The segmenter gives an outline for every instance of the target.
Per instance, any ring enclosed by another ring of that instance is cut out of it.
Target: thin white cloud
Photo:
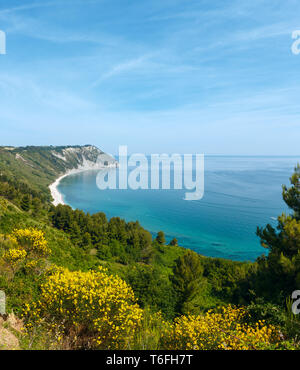
[[[15,13],[33,9],[38,8],[48,7],[60,5],[63,5],[64,1],[65,0],[55,0],[51,1],[39,1],[32,3],[27,4],[8,8],[0,9],[0,15],[4,14]],[[81,4],[91,3],[95,3],[100,1],[102,0],[72,0],[71,2],[69,1],[70,5]]]
[[[86,111],[91,110],[95,107],[94,103],[80,96],[69,89],[58,86],[57,87],[47,86],[37,80],[33,77],[19,76],[13,75],[9,73],[0,74],[0,93],[2,97],[2,101],[7,101],[9,105],[11,101],[17,100],[20,107],[30,97],[31,102],[45,109],[53,108],[57,110],[65,111],[69,111],[71,112],[75,110],[79,111],[82,110]]]
[[[98,86],[101,82],[110,78],[114,76],[119,75],[126,72],[133,71],[144,66],[144,62],[148,60],[149,60],[150,56],[149,55],[145,55],[116,65],[106,72],[98,79],[92,84],[92,88]]]
[[[0,10],[0,15],[3,15],[11,13],[20,12],[25,10],[29,10],[37,8],[49,7],[50,6],[57,5],[57,2],[53,2],[53,1],[51,2],[44,2],[34,3],[18,6],[9,8],[1,9]]]
[[[23,11],[34,9],[59,6],[63,8],[66,5],[64,0],[57,0],[55,1],[33,3],[4,9],[0,9],[0,19],[7,34],[12,34],[26,36],[34,39],[38,39],[55,43],[70,43],[74,42],[89,43],[110,46],[116,46],[125,41],[120,36],[114,36],[100,32],[83,31],[79,32],[76,28],[62,26],[47,17],[47,13],[42,13],[43,16],[39,17],[34,17]],[[96,0],[72,0],[69,5],[71,6],[80,5],[84,5],[96,3]]]

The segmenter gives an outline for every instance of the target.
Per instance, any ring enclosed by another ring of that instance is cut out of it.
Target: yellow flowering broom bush
[[[14,274],[19,268],[24,267],[28,270],[33,270],[40,265],[43,259],[48,256],[51,252],[47,244],[43,231],[32,228],[20,229],[14,230],[10,235],[1,235],[2,261],[8,265]]]
[[[169,331],[162,337],[162,345],[165,349],[180,350],[214,350],[218,349],[237,350],[266,349],[271,348],[274,344],[280,340],[278,330],[273,326],[267,325],[261,320],[253,326],[248,325],[244,321],[246,314],[244,308],[236,308],[229,305],[222,308],[221,312],[217,313],[210,311],[202,316],[182,316],[176,319],[170,327]]]
[[[22,249],[17,246],[16,248],[12,248],[5,251],[3,255],[3,260],[11,267],[12,271],[13,271],[17,270],[20,265],[24,260],[25,259],[27,254],[26,251]]]
[[[99,268],[99,271],[80,272],[82,271],[71,272],[66,269],[59,269],[48,277],[47,281],[41,286],[41,293],[38,301],[27,306],[24,313],[29,328],[33,327],[35,323],[44,324],[49,329],[60,333],[56,334],[66,347],[71,348],[114,349],[128,349],[142,318],[142,311],[137,304],[132,289],[120,278],[116,276],[109,276],[104,268]]]
[[[45,257],[51,253],[51,251],[48,246],[43,231],[32,228],[26,229],[18,229],[13,231],[9,236],[10,240],[15,240],[17,244],[21,246],[27,253],[29,255],[36,258]]]

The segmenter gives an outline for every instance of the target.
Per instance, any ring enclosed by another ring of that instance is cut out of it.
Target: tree
[[[141,264],[137,264],[133,265],[129,265],[126,274],[126,281],[132,288],[138,300],[138,302],[142,308],[149,307],[155,311],[161,311],[164,317],[169,319],[173,319],[175,314],[175,298],[171,283],[169,279],[158,267]]]
[[[165,235],[163,231],[159,231],[157,234],[156,240],[160,245],[161,243],[161,245],[166,243]]]
[[[89,249],[91,247],[92,243],[91,237],[89,233],[85,232],[82,237],[81,246],[86,249]]]
[[[296,167],[294,173],[290,179],[292,185],[289,189],[285,186],[283,186],[283,198],[285,202],[294,212],[293,216],[296,220],[300,220],[300,166],[298,163]]]
[[[173,238],[170,242],[170,244],[168,245],[173,246],[178,246],[178,240],[175,238]]]
[[[30,196],[27,194],[25,194],[22,199],[21,202],[21,209],[26,212],[28,212],[30,208]]]
[[[41,215],[40,214],[40,212],[43,206],[41,200],[38,198],[33,198],[32,202],[33,214],[35,216]]]
[[[178,300],[177,309],[178,313],[183,314],[187,313],[192,310],[192,301],[200,291],[201,287],[201,281],[203,274],[204,269],[200,261],[199,256],[195,252],[188,250],[185,254],[176,260],[176,264],[173,270],[173,275],[171,278],[175,292],[177,293]]]
[[[300,207],[300,166],[298,164],[293,175],[290,179],[292,187],[288,188],[283,185],[283,199],[292,211],[290,215],[283,214],[278,217],[278,223],[276,229],[269,224],[264,228],[257,228],[257,235],[260,237],[261,245],[265,248],[269,250],[268,256],[258,257],[257,264],[257,271],[251,276],[250,283],[254,286],[250,287],[258,294],[262,295],[275,302],[282,303],[295,289],[299,288],[300,280],[300,219],[299,215]]]

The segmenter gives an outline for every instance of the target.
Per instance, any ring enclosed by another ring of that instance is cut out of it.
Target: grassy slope
[[[40,164],[37,164],[38,160],[38,154],[36,160],[33,159],[32,161],[27,158],[28,162],[26,163],[21,159],[17,159],[16,155],[19,151],[18,149],[14,150],[6,150],[0,147],[0,171],[1,175],[6,175],[10,179],[14,181],[26,183],[30,188],[38,192],[49,195],[48,196],[50,200],[50,195],[47,189],[49,184],[53,182],[57,176],[60,171],[55,169],[51,166],[47,166],[47,161],[40,160]]]
[[[63,146],[61,147],[26,147],[14,148],[0,147],[0,176],[4,175],[16,182],[22,182],[27,184],[29,188],[42,194],[47,196],[48,200],[51,199],[48,187],[60,174],[65,173],[68,169],[77,168],[78,162],[82,157],[80,151],[84,152],[86,147],[74,146],[71,147],[79,150],[79,154],[75,154],[69,153],[67,162],[51,154],[54,150],[58,155],[63,155],[63,150],[70,147]],[[88,155],[90,160],[96,160],[99,153],[100,153],[97,149],[93,149]]]
[[[31,217],[29,213],[23,212],[11,203],[0,196],[0,231],[5,234],[10,233],[13,229],[18,228],[34,227],[44,231],[46,239],[52,251],[50,261],[56,265],[66,267],[73,270],[80,269],[87,269],[95,265],[98,260],[95,256],[93,256],[72,244],[68,235],[63,232],[52,227],[47,224],[46,221],[39,221]]]

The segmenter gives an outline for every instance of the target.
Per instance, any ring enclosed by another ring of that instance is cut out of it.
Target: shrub
[[[132,349],[137,350],[160,350],[160,344],[161,336],[169,329],[170,325],[168,321],[164,320],[161,312],[152,312],[150,307],[146,307],[143,311],[143,317],[140,326],[136,332]]]
[[[279,333],[274,326],[268,326],[262,321],[258,322],[252,326],[242,323],[245,315],[246,314],[244,308],[235,308],[231,306],[227,306],[222,308],[221,312],[217,313],[209,311],[203,316],[182,316],[176,319],[170,327],[170,329],[162,338],[162,345],[165,349],[180,350],[205,350],[228,349],[238,350],[249,349],[267,349],[272,347],[274,343],[279,342]]]
[[[60,332],[59,336],[67,348],[115,349],[125,349],[129,348],[137,328],[140,324],[142,317],[142,311],[136,303],[133,291],[123,280],[116,276],[109,276],[101,266],[98,271],[80,272],[81,271],[71,272],[65,269],[60,269],[53,273],[41,287],[41,293],[38,301],[26,306],[24,313],[29,330],[36,324],[43,324],[50,330],[55,330]]]
[[[27,229],[22,229],[14,230],[10,235],[10,239],[16,240],[17,243],[26,250],[27,254],[37,258],[44,257],[50,254],[50,250],[45,239],[43,231],[32,228]]]
[[[2,235],[0,242],[0,249],[2,249],[2,260],[12,272],[12,277],[14,277],[15,273],[23,267],[28,271],[42,272],[38,269],[42,268],[42,263],[47,256],[52,252],[49,248],[44,236],[44,232],[33,228],[29,228],[27,229],[20,229],[14,230],[10,235]]]

